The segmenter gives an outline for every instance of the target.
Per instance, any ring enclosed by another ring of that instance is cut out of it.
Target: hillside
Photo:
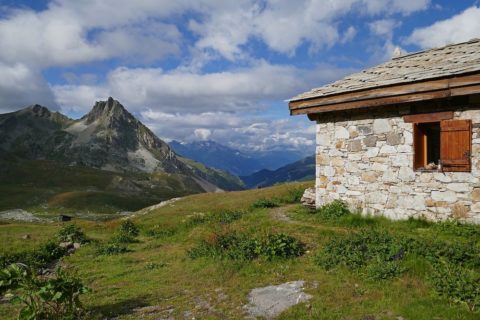
[[[89,113],[77,120],[73,120],[57,112],[51,112],[48,108],[38,105],[34,105],[15,112],[0,115],[0,189],[2,193],[0,200],[0,210],[22,209],[41,215],[62,212],[73,214],[108,214],[136,210],[163,200],[193,193],[243,189],[243,182],[237,177],[218,169],[209,168],[192,160],[177,156],[166,143],[159,138],[131,114],[116,100],[98,101]]]
[[[288,150],[276,151],[277,150],[258,152],[244,152],[225,146],[214,141],[195,141],[187,143],[183,143],[176,141],[171,141],[169,144],[176,153],[183,156],[200,162],[210,167],[216,168],[227,171],[238,176],[246,176],[263,169],[273,170],[303,158],[302,153]]]
[[[253,289],[303,280],[302,293],[309,301],[288,307],[275,319],[368,319],[469,320],[478,319],[478,311],[470,312],[464,303],[455,303],[437,293],[445,279],[452,279],[452,285],[474,281],[465,270],[472,270],[472,275],[478,275],[478,251],[480,227],[449,223],[434,224],[419,220],[393,222],[379,217],[363,217],[347,211],[337,204],[323,210],[307,211],[295,202],[299,193],[312,183],[297,183],[247,191],[192,195],[160,208],[140,211],[132,220],[140,229],[140,235],[133,242],[126,244],[128,251],[106,254],[101,249],[115,237],[123,220],[100,223],[77,221],[91,242],[82,246],[72,254],[61,259],[61,264],[74,270],[91,291],[81,296],[88,319],[242,319],[251,308],[249,298]],[[51,224],[13,224],[0,224],[0,261],[19,252],[33,250],[53,237],[62,226]],[[6,319],[13,319],[19,310],[19,304],[0,303],[0,314]],[[442,277],[441,270],[453,263],[457,271]],[[306,244],[305,250],[300,250],[295,241]],[[253,247],[261,249],[258,254],[248,249]],[[464,278],[455,283],[456,273]],[[274,303],[280,303],[279,290]]]
[[[271,186],[275,184],[296,181],[305,181],[315,179],[315,156],[310,156],[298,161],[291,163],[276,170],[269,170],[265,169],[248,176],[242,176],[241,178],[248,188],[262,187]]]
[[[171,149],[168,144],[161,140],[151,131],[131,114],[117,101],[110,97],[107,101],[97,101],[91,111],[78,120],[72,120],[57,112],[51,112],[48,108],[37,105],[31,106],[16,112],[0,115],[0,149],[21,159],[57,161],[68,165],[81,166],[116,172],[152,173],[160,172],[185,175],[196,179],[205,184],[212,184],[224,190],[237,190],[242,188],[242,184],[239,179],[231,175],[214,170],[199,173],[198,169],[189,162],[181,160]]]

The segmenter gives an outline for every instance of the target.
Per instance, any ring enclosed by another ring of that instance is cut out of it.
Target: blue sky
[[[231,1],[223,0],[172,1],[144,0],[22,1],[0,0],[0,112],[9,112],[34,103],[39,103],[77,118],[89,111],[95,101],[113,96],[163,139],[191,140],[210,139],[243,150],[293,149],[313,154],[315,126],[303,116],[290,118],[285,100],[299,93],[338,79],[348,74],[388,60],[396,48],[408,53],[480,37],[480,10],[478,1],[382,0],[260,0]]]

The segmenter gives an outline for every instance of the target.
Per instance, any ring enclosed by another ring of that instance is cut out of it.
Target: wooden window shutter
[[[414,141],[413,139],[414,157],[414,169],[423,168],[426,164],[427,159],[426,158],[426,135],[418,125],[419,124],[414,124],[413,127],[413,133]]]
[[[460,172],[471,171],[471,161],[472,125],[471,120],[445,120],[440,122],[441,134],[440,139],[441,143],[440,150],[440,157],[443,171],[455,171]]]

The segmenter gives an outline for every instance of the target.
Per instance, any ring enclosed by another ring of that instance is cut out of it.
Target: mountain
[[[263,169],[267,169],[274,170],[284,165],[301,159],[304,156],[299,152],[284,150],[286,151],[277,151],[255,152],[250,153],[244,152],[225,146],[213,141],[197,141],[186,143],[185,142],[171,141],[170,145],[175,152],[188,158],[193,159],[206,165],[212,167],[227,171],[238,176],[246,176]]]
[[[110,97],[107,101],[97,101],[89,113],[78,120],[73,120],[57,112],[51,112],[48,108],[38,105],[34,105],[16,112],[0,115],[0,149],[21,159],[36,160],[50,160],[73,166],[87,167],[115,172],[144,173],[155,173],[160,172],[181,175],[194,179],[205,191],[226,190],[238,190],[243,188],[242,183],[238,178],[220,170],[209,168],[178,156],[171,148],[131,114],[117,101]]]
[[[298,161],[287,165],[275,170],[271,170],[265,169],[248,176],[242,176],[241,178],[248,188],[263,187],[269,186],[280,183],[295,181],[303,181],[315,179],[315,156],[310,156]]]

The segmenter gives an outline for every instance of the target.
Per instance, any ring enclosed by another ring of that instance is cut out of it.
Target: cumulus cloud
[[[346,69],[340,69],[326,65],[318,65],[317,68],[308,70],[286,65],[273,65],[263,61],[257,61],[252,66],[225,71],[202,74],[190,72],[186,70],[175,70],[166,72],[159,68],[117,68],[108,75],[106,85],[57,85],[53,87],[58,102],[66,112],[71,109],[88,111],[94,100],[111,96],[115,97],[127,106],[133,110],[142,110],[146,108],[167,113],[202,113],[210,111],[235,112],[246,112],[260,109],[266,106],[265,101],[288,99],[299,92],[310,88],[313,84],[318,85],[339,78],[352,70]]]
[[[137,0],[86,0],[82,1],[54,0],[49,2],[45,10],[35,11],[25,8],[3,11],[0,20],[0,105],[6,110],[33,103],[42,103],[51,107],[58,105],[63,111],[77,114],[87,112],[95,101],[114,96],[164,138],[189,139],[213,139],[237,148],[263,149],[268,148],[296,148],[313,145],[313,125],[303,118],[279,120],[267,115],[274,104],[288,113],[286,102],[280,105],[277,101],[287,99],[300,92],[339,78],[352,71],[321,63],[308,69],[285,64],[275,64],[261,59],[251,46],[259,42],[266,52],[281,55],[288,59],[294,56],[299,47],[304,46],[311,53],[351,41],[356,37],[358,30],[353,25],[342,23],[342,18],[354,14],[369,21],[382,15],[386,21],[371,24],[371,31],[388,39],[383,49],[390,50],[392,45],[390,38],[395,25],[393,15],[406,15],[428,8],[430,0],[345,0],[341,1],[311,0],[255,0],[235,1],[213,0]],[[42,72],[65,67],[64,80],[50,84],[43,78]],[[101,74],[91,74],[101,64]]]
[[[54,96],[50,88],[47,83],[39,73],[20,63],[9,65],[0,62],[0,113],[10,111],[29,105],[38,103],[55,108],[56,106]]]
[[[473,38],[480,36],[480,7],[474,6],[469,8],[457,15],[445,20],[437,22],[427,27],[415,29],[405,42],[408,44],[415,44],[423,48],[427,48],[440,47],[452,43],[457,43],[463,41],[467,41]]]

